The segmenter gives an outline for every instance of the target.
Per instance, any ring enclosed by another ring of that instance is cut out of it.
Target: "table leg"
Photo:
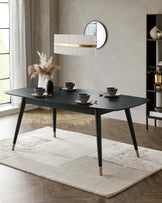
[[[96,125],[96,134],[97,142],[98,158],[99,174],[100,176],[104,175],[102,173],[102,146],[101,131],[101,115],[96,109],[95,113]]]
[[[127,119],[129,127],[133,142],[137,157],[139,157],[139,155],[137,143],[134,130],[133,124],[131,116],[130,109],[125,109],[125,112]]]
[[[146,115],[146,130],[148,130],[148,117]]]
[[[22,119],[25,107],[26,103],[25,98],[22,98],[21,106],[20,109],[18,118],[15,132],[14,137],[12,149],[14,152],[14,150],[16,143],[19,131]]]
[[[53,136],[56,137],[56,108],[53,108]]]

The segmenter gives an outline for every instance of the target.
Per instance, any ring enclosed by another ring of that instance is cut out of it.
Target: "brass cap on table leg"
[[[14,151],[15,145],[14,143],[12,146],[12,151]]]
[[[99,175],[102,176],[103,176],[102,169],[102,167],[99,167]]]
[[[136,156],[139,157],[140,157],[139,154],[138,150],[136,150]]]
[[[53,132],[53,136],[56,137],[56,132]]]

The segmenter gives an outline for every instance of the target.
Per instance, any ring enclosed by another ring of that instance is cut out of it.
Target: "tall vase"
[[[48,80],[50,80],[49,76],[47,75],[39,75],[38,80],[38,87],[43,87],[46,91],[47,89],[47,84]]]

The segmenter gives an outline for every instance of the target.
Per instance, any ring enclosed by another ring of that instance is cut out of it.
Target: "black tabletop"
[[[122,94],[116,97],[110,98],[108,98],[104,97],[104,92],[91,91],[91,90],[76,89],[75,91],[69,92],[71,91],[66,91],[58,87],[54,87],[53,96],[49,97],[39,98],[32,96],[32,94],[34,91],[34,87],[30,87],[26,88],[22,88],[8,91],[5,93],[10,95],[27,98],[31,100],[40,101],[46,103],[64,105],[68,105],[79,108],[90,108],[101,109],[111,111],[115,111],[122,110],[138,106],[146,103],[150,101],[149,100],[145,98],[137,97],[133,96],[123,95]],[[85,105],[76,103],[75,99],[76,101],[78,98],[78,94],[81,93],[86,93],[90,94],[90,100],[92,100],[92,104],[87,104]],[[97,104],[94,104],[94,100],[95,102],[97,99]]]

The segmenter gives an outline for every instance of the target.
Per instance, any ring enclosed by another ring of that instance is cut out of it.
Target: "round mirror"
[[[86,35],[90,35],[97,36],[97,48],[100,48],[105,44],[107,37],[106,29],[103,24],[97,21],[90,21],[92,22],[88,23],[84,31],[85,36]]]

